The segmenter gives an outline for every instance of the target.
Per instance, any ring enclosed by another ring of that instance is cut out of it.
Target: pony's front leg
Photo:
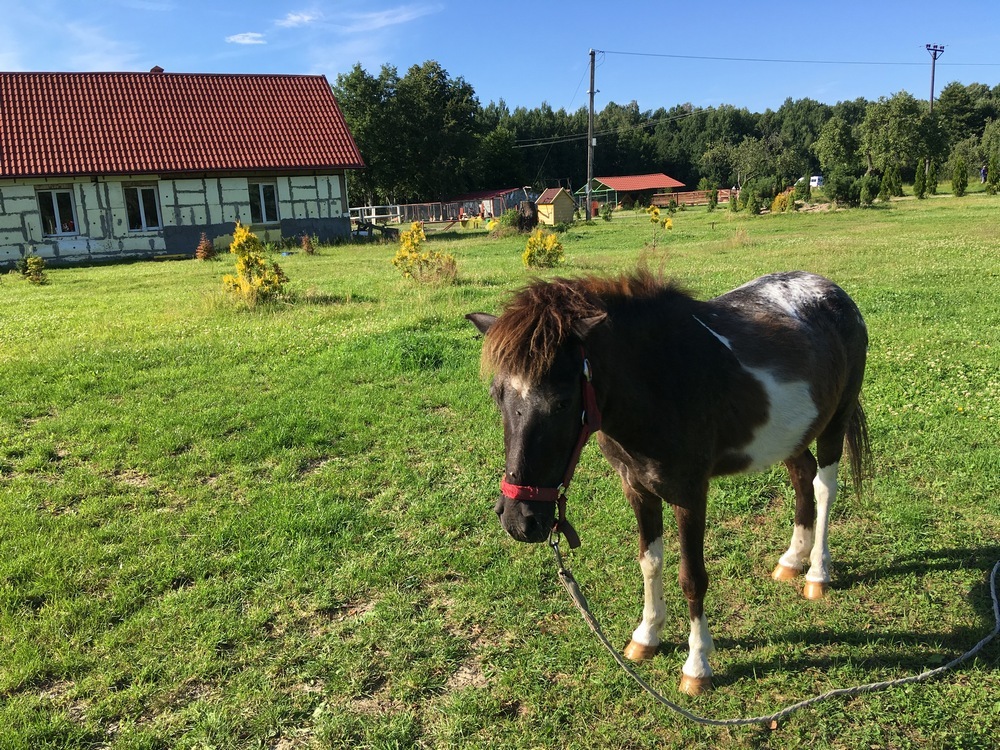
[[[663,598],[663,541],[662,500],[653,496],[642,497],[626,488],[626,494],[638,520],[640,550],[639,563],[643,575],[644,597],[642,620],[633,632],[630,642],[624,652],[626,658],[636,661],[650,659],[656,655],[660,642],[660,634],[665,618],[665,606]]]
[[[698,695],[712,688],[712,670],[707,657],[714,652],[714,644],[704,612],[704,599],[708,585],[708,576],[705,568],[703,548],[705,525],[705,505],[703,501],[696,509],[674,508],[678,526],[680,546],[679,583],[688,602],[690,623],[689,655],[682,669],[682,675],[679,687],[680,691],[690,695]]]

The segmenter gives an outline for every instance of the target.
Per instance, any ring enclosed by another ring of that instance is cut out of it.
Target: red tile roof
[[[151,73],[0,73],[0,177],[28,177],[109,174],[147,174],[348,168],[365,166],[325,76],[188,74]]]
[[[595,180],[616,191],[625,192],[684,187],[684,184],[662,173],[611,177],[596,177]]]

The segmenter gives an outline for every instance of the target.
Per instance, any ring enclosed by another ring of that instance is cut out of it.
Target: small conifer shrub
[[[43,258],[31,252],[23,257],[17,262],[16,266],[23,279],[31,283],[39,285],[43,285],[48,283],[48,279],[45,272],[46,264]]]
[[[199,244],[196,247],[195,255],[198,260],[206,260],[213,259],[216,255],[214,245],[207,237],[206,233],[201,233]]]
[[[311,237],[307,234],[303,234],[301,238],[301,248],[304,253],[308,255],[315,255],[315,248]]]
[[[280,298],[288,278],[276,262],[268,263],[265,258],[265,248],[260,239],[247,227],[237,221],[229,251],[237,257],[235,274],[227,274],[223,279],[224,288],[249,307]]]
[[[927,190],[926,171],[925,162],[922,160],[918,162],[915,170],[913,191],[916,198],[921,200],[926,198]]]
[[[451,254],[426,249],[422,246],[426,239],[422,222],[412,222],[410,230],[400,232],[400,244],[392,263],[404,276],[422,282],[446,284],[453,282],[457,274],[457,265],[455,259]]]
[[[563,247],[556,234],[537,227],[529,237],[522,258],[524,265],[529,268],[542,268],[553,267],[560,264],[564,261],[564,252]]]
[[[968,171],[966,163],[964,159],[960,157],[955,162],[952,179],[952,186],[953,192],[956,197],[963,197],[966,193],[968,186]]]

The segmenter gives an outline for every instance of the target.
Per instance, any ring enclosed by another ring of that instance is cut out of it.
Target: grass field
[[[393,246],[347,246],[282,259],[297,301],[247,312],[226,303],[219,280],[232,263],[188,261],[50,270],[47,286],[0,281],[0,749],[52,748],[564,748],[992,748],[1000,734],[1000,642],[944,678],[803,710],[778,728],[702,729],[652,704],[603,652],[556,581],[550,550],[511,541],[491,513],[503,462],[501,425],[479,373],[479,342],[462,315],[473,310],[497,312],[505,297],[529,278],[519,262],[525,241],[469,232],[431,238],[458,260],[459,278],[451,287],[423,287],[402,279],[390,265]],[[987,575],[1000,556],[1000,245],[996,232],[1000,198],[905,200],[870,210],[750,218],[699,209],[678,213],[668,234],[631,212],[565,233],[566,274],[622,271],[643,262],[683,281],[697,296],[709,297],[769,271],[802,268],[830,276],[855,297],[867,319],[872,341],[864,396],[875,452],[872,491],[862,499],[843,488],[832,521],[833,589],[827,600],[810,602],[768,576],[790,533],[793,498],[782,469],[715,482],[706,545],[711,588],[705,605],[716,641],[716,690],[695,700],[675,692],[686,650],[687,610],[675,580],[676,544],[668,544],[666,647],[641,670],[650,682],[695,712],[718,718],[765,713],[828,689],[914,674],[964,652],[994,628]],[[575,478],[569,510],[584,544],[567,558],[611,640],[624,647],[640,613],[642,595],[633,519],[610,467],[590,444]]]

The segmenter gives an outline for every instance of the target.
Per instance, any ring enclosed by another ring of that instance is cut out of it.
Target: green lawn
[[[530,278],[520,264],[524,238],[493,240],[472,231],[431,236],[429,246],[455,255],[460,276],[452,287],[424,287],[402,279],[391,265],[392,245],[350,246],[281,258],[297,301],[250,312],[232,308],[220,291],[231,258],[49,270],[49,285],[34,286],[5,275],[0,285],[0,749],[52,748],[571,747],[612,748],[988,748],[1000,737],[1000,643],[941,679],[803,710],[778,728],[701,729],[652,704],[603,652],[557,582],[548,548],[517,544],[502,531],[492,511],[503,461],[501,425],[479,373],[479,342],[465,312],[498,310],[508,293]],[[832,523],[833,591],[825,601],[809,602],[767,575],[788,542],[793,507],[783,469],[717,481],[711,493],[707,556],[711,583],[706,607],[716,642],[716,691],[693,700],[675,692],[686,650],[687,609],[675,580],[676,544],[668,544],[666,647],[641,673],[694,712],[719,718],[766,713],[825,690],[908,675],[942,664],[968,649],[994,627],[987,575],[1000,556],[1000,245],[996,232],[1000,198],[979,195],[900,201],[870,210],[755,217],[690,209],[656,234],[645,216],[630,211],[563,234],[568,274],[622,271],[641,263],[682,280],[697,296],[709,297],[769,271],[801,268],[830,276],[855,297],[867,319],[872,341],[864,396],[875,454],[872,490],[864,499],[842,490]],[[584,544],[567,558],[611,640],[624,647],[640,613],[642,595],[633,519],[610,468],[592,444],[586,449],[570,495],[570,514]]]

